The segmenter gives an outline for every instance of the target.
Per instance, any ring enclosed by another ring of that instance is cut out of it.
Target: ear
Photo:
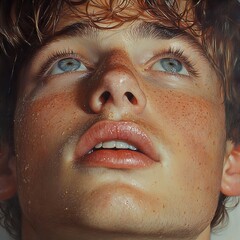
[[[6,200],[13,197],[16,193],[16,176],[15,163],[15,159],[10,153],[9,147],[7,144],[3,143],[0,140],[0,201]]]
[[[231,142],[227,142],[227,152],[224,163],[222,180],[221,185],[221,192],[227,196],[240,196],[240,145],[235,145]]]

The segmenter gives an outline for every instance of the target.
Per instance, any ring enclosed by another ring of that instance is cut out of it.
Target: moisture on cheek
[[[38,135],[38,131],[41,129],[45,131],[45,129],[50,129],[56,125],[60,127],[63,122],[65,116],[69,112],[68,109],[75,102],[73,94],[69,93],[61,93],[57,94],[53,94],[49,96],[44,97],[37,100],[24,102],[20,105],[19,105],[16,117],[15,126],[17,132],[22,133],[23,131],[27,126],[28,131],[25,131],[26,133],[30,131],[33,135],[32,137],[37,134]]]
[[[38,201],[35,196],[38,196],[38,191],[42,193],[44,198],[44,191],[38,188],[42,186],[47,186],[47,188],[51,188],[51,184],[44,182],[46,181],[55,182],[49,180],[52,178],[57,177],[58,169],[60,166],[59,156],[62,144],[66,141],[67,137],[73,132],[80,118],[76,109],[75,95],[72,93],[59,93],[33,101],[19,103],[16,113],[14,126],[15,130],[15,147],[17,159],[19,186],[19,195],[24,204],[32,203]],[[28,205],[25,209],[29,209]]]
[[[65,140],[67,135],[71,133],[75,128],[79,118],[80,117],[76,108],[76,103],[74,94],[70,93],[59,93],[33,101],[25,102],[18,104],[18,108],[16,112],[15,121],[15,135],[16,153],[21,159],[20,163],[27,161],[29,162],[36,161],[36,158],[42,158],[41,161],[45,161],[50,153],[51,154],[58,149],[61,143]]]

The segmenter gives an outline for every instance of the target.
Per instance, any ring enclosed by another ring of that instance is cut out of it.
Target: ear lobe
[[[15,164],[15,160],[14,158],[10,156],[9,149],[9,147],[7,145],[0,142],[0,201],[6,200],[12,198],[16,193],[16,183]]]
[[[232,143],[232,148],[229,155],[226,157],[225,162],[223,169],[223,173],[221,187],[221,192],[227,196],[240,196],[240,145],[234,146]]]

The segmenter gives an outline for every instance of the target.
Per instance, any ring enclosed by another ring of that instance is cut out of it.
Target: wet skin
[[[23,213],[23,234],[26,239],[80,239],[127,239],[203,239],[209,239],[209,225],[216,210],[220,188],[223,161],[226,153],[225,113],[219,79],[199,46],[199,41],[194,42],[187,37],[180,36],[169,37],[165,35],[154,25],[146,25],[144,30],[140,20],[109,30],[79,31],[73,35],[64,34],[39,50],[30,63],[23,69],[20,79],[21,86],[19,91],[15,119],[15,135],[17,174],[19,187],[18,191]],[[91,153],[92,148],[98,143],[112,140],[120,140],[137,147],[140,151],[128,150],[99,150]],[[58,24],[58,30],[81,20],[65,16],[64,20]],[[145,28],[154,28],[158,36],[144,35]],[[129,131],[128,139],[123,137]],[[143,147],[142,141],[147,142]]]

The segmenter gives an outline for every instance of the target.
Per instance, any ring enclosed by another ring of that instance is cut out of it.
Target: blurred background
[[[229,215],[229,222],[227,226],[220,229],[215,233],[212,234],[212,236],[211,240],[239,240],[240,238],[240,203],[234,210],[230,211],[228,211]]]

